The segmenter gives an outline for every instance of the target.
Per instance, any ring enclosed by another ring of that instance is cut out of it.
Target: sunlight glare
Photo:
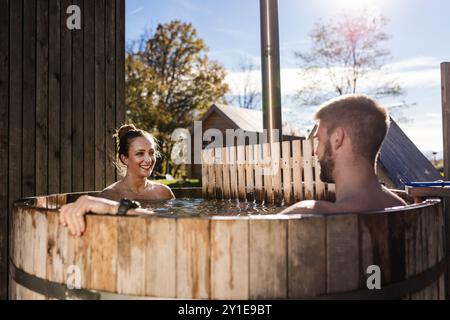
[[[353,11],[360,11],[366,9],[377,9],[379,10],[381,6],[384,1],[382,0],[337,0],[335,1],[334,2],[336,7],[340,9],[348,10]]]

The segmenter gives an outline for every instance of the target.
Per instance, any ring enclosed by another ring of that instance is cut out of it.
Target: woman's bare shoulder
[[[164,199],[162,200],[169,199],[174,199],[175,197],[171,189],[167,186],[163,184],[154,182],[152,183],[155,189],[155,190],[158,194],[159,198]]]
[[[120,201],[121,197],[122,198],[118,182],[117,182],[113,184],[104,189],[98,196],[104,198],[116,201]]]

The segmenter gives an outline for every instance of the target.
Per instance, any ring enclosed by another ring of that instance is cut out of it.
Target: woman
[[[117,143],[118,158],[121,162],[116,164],[122,172],[125,171],[124,177],[115,183],[103,190],[98,197],[83,196],[78,198],[76,202],[64,205],[60,211],[60,223],[69,228],[70,232],[75,236],[81,236],[86,229],[84,215],[89,212],[103,214],[146,214],[151,213],[151,211],[139,208],[135,203],[129,200],[150,201],[160,201],[174,199],[174,195],[168,186],[153,182],[148,179],[156,163],[156,159],[158,154],[156,143],[152,135],[145,131],[138,129],[133,125],[124,125],[118,129],[115,136]]]
[[[172,192],[166,185],[153,182],[148,179],[154,168],[158,154],[155,141],[152,135],[145,131],[138,129],[133,125],[123,125],[117,132],[115,136],[117,140],[118,157],[121,162],[117,165],[122,172],[125,171],[125,175],[122,179],[103,190],[99,196],[108,199],[118,201],[124,198],[147,201],[166,200],[175,198]]]

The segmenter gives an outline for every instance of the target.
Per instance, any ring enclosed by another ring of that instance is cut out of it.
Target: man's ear
[[[335,129],[330,138],[332,146],[334,150],[338,150],[341,146],[342,147],[345,135],[345,131],[340,127],[339,127]]]

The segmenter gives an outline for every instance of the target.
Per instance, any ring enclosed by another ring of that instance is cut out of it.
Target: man
[[[317,123],[313,139],[318,139],[318,145],[316,151],[321,167],[320,177],[323,182],[336,184],[336,202],[320,201],[302,201],[284,210],[281,214],[305,214],[351,212],[357,212],[381,210],[386,208],[407,205],[404,201],[379,183],[376,173],[376,162],[384,139],[389,128],[389,117],[385,109],[373,99],[365,95],[347,95],[331,100],[320,107],[315,116]]]

